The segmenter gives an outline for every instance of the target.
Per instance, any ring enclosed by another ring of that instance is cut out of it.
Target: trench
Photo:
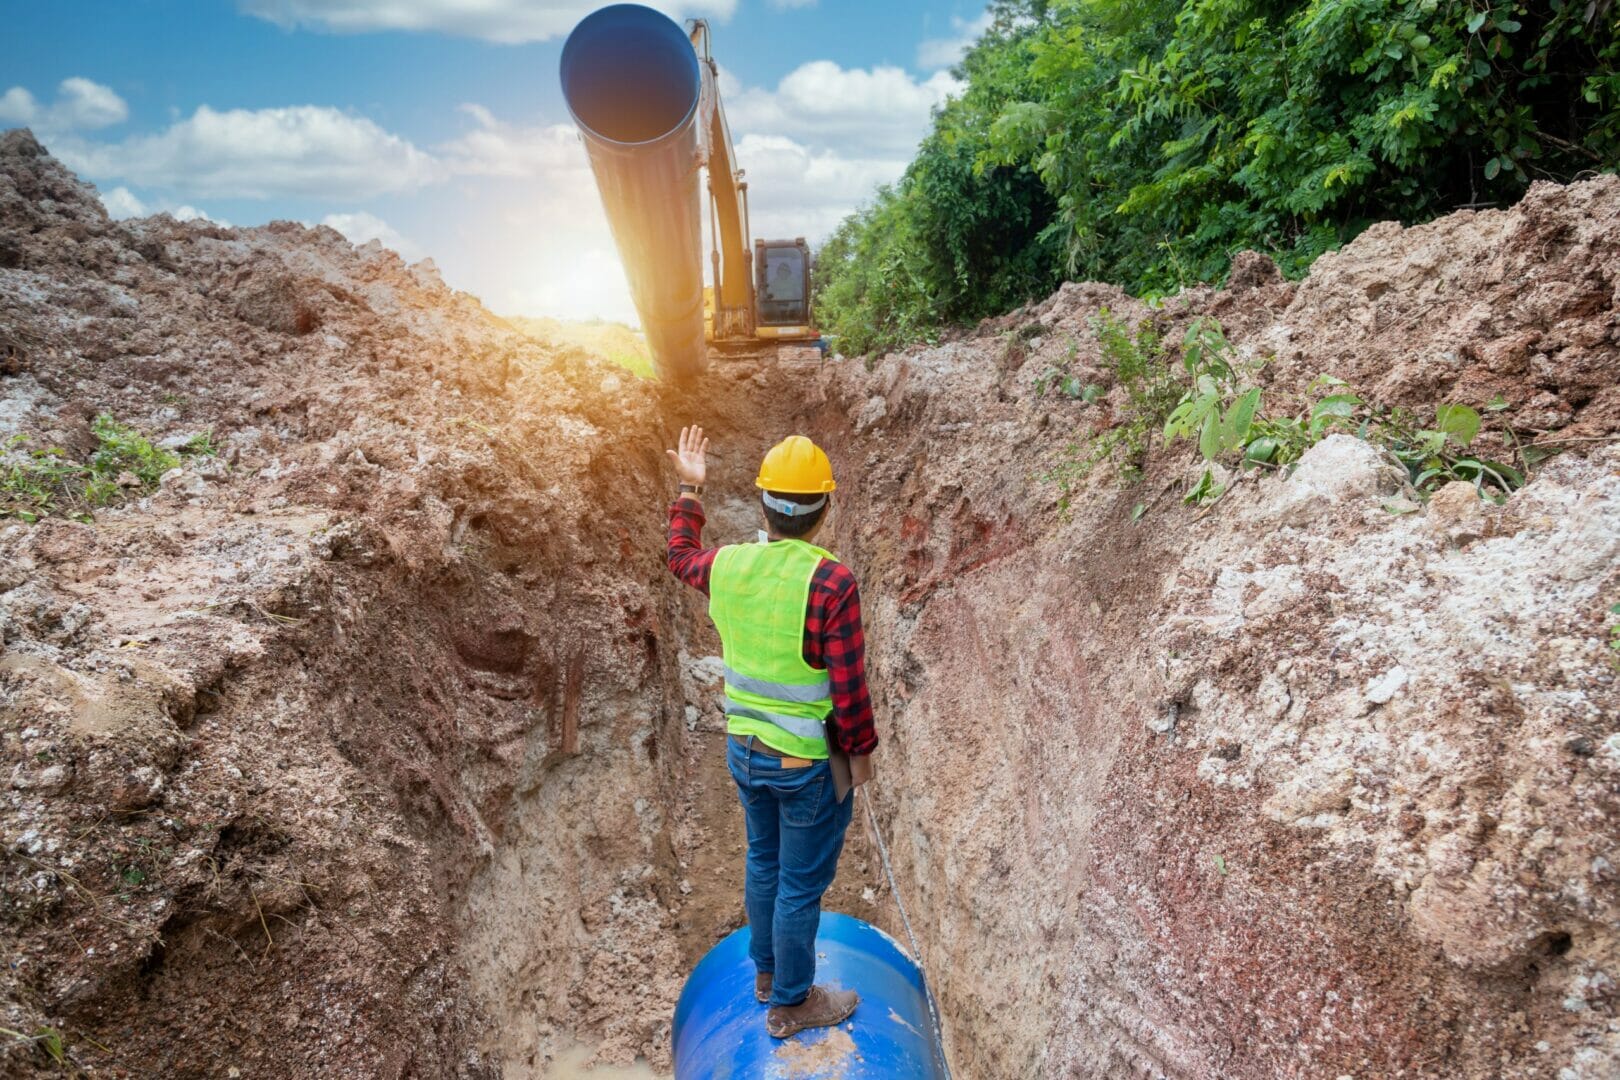
[[[84,457],[95,407],[172,438],[212,427],[228,455],[84,523],[56,516],[0,527],[0,748],[6,769],[0,1027],[61,1035],[64,1058],[87,1075],[469,1077],[668,1072],[670,1011],[690,964],[741,920],[742,825],[721,754],[711,631],[701,601],[662,566],[670,479],[661,453],[684,422],[711,430],[710,543],[752,538],[751,474],[767,444],[797,428],[827,446],[844,481],[828,543],[860,576],[881,748],[872,799],[962,1077],[1614,1076],[1619,744],[1611,607],[1620,590],[1614,178],[1534,188],[1519,207],[1370,231],[1293,284],[1257,255],[1230,284],[1151,306],[1083,282],[944,344],[847,364],[721,362],[691,391],[630,381],[562,346],[537,344],[391,254],[287,223],[241,231],[163,218],[119,224],[24,132],[0,138],[7,245],[0,301],[23,349],[0,375],[28,436]],[[1368,441],[1337,432],[1310,446],[1288,478],[1236,479],[1215,508],[1181,501],[1201,469],[1191,445],[1158,446],[1131,476],[1092,475],[1065,508],[1051,477],[1085,431],[1115,430],[1126,395],[1095,326],[1104,308],[1178,342],[1194,315],[1218,315],[1235,345],[1277,351],[1263,376],[1269,400],[1307,393],[1325,372],[1404,410],[1468,400],[1570,443],[1500,505],[1452,483],[1396,514],[1401,469]],[[900,932],[859,814],[828,905]],[[0,1042],[6,1075],[61,1076],[44,1033]],[[1060,374],[1103,398],[1052,392]]]
[[[663,540],[670,485],[660,447],[631,447],[610,435],[592,453],[623,467],[589,474],[594,484],[622,484],[632,475],[639,499],[627,505],[607,490],[586,497],[637,518],[635,557],[625,563],[635,584],[605,595],[597,591],[570,622],[627,628],[598,649],[599,635],[586,630],[554,664],[547,681],[561,683],[498,816],[503,823],[485,858],[475,861],[457,904],[458,949],[471,996],[493,1035],[483,1046],[507,1077],[668,1077],[670,1013],[686,974],[714,943],[746,923],[742,907],[744,829],[734,785],[725,767],[724,720],[719,708],[719,642],[702,597],[662,569]],[[704,542],[708,545],[751,540],[761,521],[751,494],[754,467],[772,440],[795,427],[795,384],[813,380],[816,364],[779,364],[770,369],[734,362],[715,372],[701,395],[664,391],[658,427],[670,444],[681,423],[700,423],[712,437]],[[857,815],[823,907],[892,927],[888,887],[865,826]],[[491,557],[494,563],[537,558],[521,550]]]

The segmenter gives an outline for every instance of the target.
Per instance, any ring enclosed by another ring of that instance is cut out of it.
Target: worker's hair
[[[761,502],[761,506],[771,531],[778,536],[789,538],[798,538],[810,533],[823,518],[831,505],[831,495],[768,492],[773,498],[798,504],[809,504],[825,498],[827,503],[809,514],[788,516],[773,509]]]

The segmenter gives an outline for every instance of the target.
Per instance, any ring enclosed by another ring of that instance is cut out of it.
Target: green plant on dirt
[[[1060,509],[1067,510],[1072,489],[1103,462],[1113,462],[1124,485],[1138,481],[1152,435],[1176,406],[1182,387],[1170,365],[1165,361],[1158,332],[1149,320],[1143,320],[1134,331],[1105,307],[1089,321],[1099,344],[1102,364],[1125,393],[1126,402],[1115,422],[1067,448],[1067,458],[1050,472],[1047,478],[1060,486]],[[1087,389],[1081,386],[1079,394],[1083,397]],[[1093,398],[1102,397],[1098,387]]]
[[[1252,383],[1265,361],[1246,363],[1237,360],[1218,320],[1202,316],[1191,324],[1184,337],[1183,364],[1193,383],[1165,424],[1166,444],[1182,437],[1196,440],[1202,459],[1211,465],[1236,457],[1239,470],[1286,468],[1338,426],[1352,426],[1354,411],[1362,399],[1346,391],[1344,382],[1332,376],[1321,376],[1309,387],[1307,407],[1297,416],[1266,417],[1261,410],[1263,391]],[[1225,493],[1227,487],[1217,482],[1212,469],[1207,468],[1183,499],[1189,504],[1213,503]]]
[[[1037,399],[1043,398],[1050,392],[1072,400],[1079,400],[1086,404],[1095,404],[1104,397],[1103,387],[1093,383],[1082,383],[1078,376],[1074,375],[1071,369],[1079,350],[1079,342],[1069,335],[1063,360],[1049,366],[1035,381],[1033,391]]]
[[[177,454],[157,447],[134,429],[119,422],[108,414],[100,414],[93,423],[92,430],[100,444],[90,459],[89,466],[94,476],[114,478],[126,471],[133,473],[145,488],[155,487],[164,473],[180,464]]]
[[[1207,466],[1234,461],[1240,471],[1287,468],[1330,433],[1342,430],[1387,449],[1406,468],[1411,486],[1424,497],[1446,483],[1459,480],[1473,484],[1481,497],[1498,502],[1524,484],[1526,473],[1546,455],[1543,449],[1521,445],[1511,427],[1502,430],[1515,462],[1510,464],[1472,451],[1484,423],[1480,412],[1464,404],[1437,405],[1432,426],[1420,424],[1409,410],[1372,407],[1338,378],[1324,374],[1312,382],[1298,414],[1269,417],[1262,412],[1263,391],[1252,383],[1263,364],[1239,360],[1217,319],[1202,317],[1193,320],[1182,339],[1182,367],[1189,382],[1163,420],[1163,437],[1166,445],[1183,438],[1195,441]],[[1105,314],[1099,325],[1099,339],[1123,382],[1127,372],[1140,387],[1156,363],[1165,370],[1170,366],[1152,358]],[[1090,452],[1081,460],[1077,478],[1122,446],[1139,453],[1147,444],[1132,430],[1147,410],[1159,409],[1163,399],[1156,388],[1151,396],[1133,396],[1133,412],[1125,425],[1094,437]],[[1227,491],[1208,466],[1183,498],[1189,505],[1215,502]],[[1508,403],[1493,399],[1486,412],[1501,412]]]
[[[103,413],[93,421],[92,430],[98,444],[86,463],[77,463],[60,447],[28,448],[29,436],[15,434],[0,447],[0,517],[14,517],[30,523],[55,512],[87,519],[92,509],[115,504],[125,496],[118,479],[127,472],[135,477],[137,489],[148,492],[156,487],[165,472],[180,465],[183,457],[209,457],[217,455],[210,430],[196,434],[175,453],[158,447],[131,427]]]
[[[39,1026],[31,1036],[8,1028],[0,1027],[0,1034],[19,1042],[31,1044],[53,1065],[63,1065],[67,1064],[67,1053],[61,1033],[55,1029],[47,1026]]]
[[[1482,498],[1498,503],[1524,485],[1526,472],[1535,462],[1508,432],[1518,463],[1517,467],[1470,451],[1482,428],[1481,413],[1462,404],[1443,404],[1436,407],[1433,427],[1422,426],[1411,411],[1400,409],[1385,410],[1363,422],[1360,431],[1363,437],[1390,450],[1406,469],[1412,486],[1422,495],[1428,495],[1448,482],[1461,481],[1471,483]]]
[[[1217,319],[1200,316],[1190,324],[1183,338],[1183,367],[1192,382],[1164,424],[1164,439],[1167,444],[1179,438],[1195,438],[1204,461],[1211,463],[1247,447],[1262,391],[1257,387],[1244,385],[1259,367],[1234,364],[1233,352]],[[1207,467],[1184,501],[1194,504],[1219,499],[1225,488],[1216,482],[1212,470]]]

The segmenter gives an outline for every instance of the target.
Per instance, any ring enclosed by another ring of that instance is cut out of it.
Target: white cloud
[[[232,224],[228,221],[214,216],[190,204],[175,205],[166,201],[157,206],[150,206],[126,187],[121,186],[97,195],[111,218],[117,220],[149,216],[159,213],[168,213],[180,222],[201,220],[228,227]]]
[[[882,66],[869,69],[846,69],[829,59],[804,63],[782,79],[774,90],[737,87],[734,79],[725,75],[720,86],[732,131],[787,135],[797,140],[862,151],[878,151],[909,156],[928,127],[932,109],[963,88],[949,73],[940,70],[921,82],[899,67]]]
[[[588,178],[588,165],[575,128],[570,124],[543,125],[525,128],[499,121],[485,106],[464,103],[460,108],[474,119],[476,128],[438,148],[452,171],[463,174],[518,178],[548,176],[555,177],[561,173],[577,173],[581,179]]]
[[[225,227],[230,227],[232,223],[227,220],[215,217],[204,211],[189,204],[183,204],[168,212],[177,220],[183,222],[201,220]]]
[[[992,24],[993,18],[990,11],[986,9],[978,18],[969,20],[955,16],[951,17],[953,36],[946,38],[925,39],[919,45],[917,51],[917,64],[925,70],[948,68],[960,61],[965,53]]]
[[[142,200],[122,185],[108,192],[98,194],[108,214],[116,220],[147,216],[150,212]]]
[[[120,178],[140,185],[181,189],[194,194],[250,198],[296,196],[355,199],[418,187],[441,177],[440,164],[428,153],[366,119],[334,108],[308,105],[281,108],[217,111],[205,105],[189,117],[156,134],[131,137],[115,144],[62,140],[53,148],[72,169],[91,177]]]
[[[13,86],[0,98],[0,121],[34,126],[43,132],[55,132],[96,129],[123,122],[128,116],[128,106],[120,96],[109,87],[82,77],[70,77],[60,82],[55,102],[48,107],[43,107],[25,87]]]
[[[431,31],[512,44],[546,40],[566,34],[583,17],[602,5],[598,0],[239,0],[240,9],[289,29],[305,25],[335,32],[396,31]],[[684,0],[674,4],[654,1],[651,5],[673,15],[708,15],[724,21],[736,10],[736,0]]]
[[[418,245],[401,234],[385,221],[368,212],[359,211],[350,213],[331,213],[322,218],[321,224],[334,229],[355,245],[361,245],[376,239],[408,261],[420,259],[424,253]]]
[[[908,157],[849,157],[827,148],[814,149],[785,136],[748,134],[736,140],[737,157],[747,170],[750,218],[756,238],[780,239],[804,236],[817,243],[833,230],[842,218],[868,199],[879,185],[896,180],[904,171]]]
[[[37,103],[30,92],[20,86],[13,86],[0,99],[0,122],[14,123],[24,125],[35,123],[40,111]]]

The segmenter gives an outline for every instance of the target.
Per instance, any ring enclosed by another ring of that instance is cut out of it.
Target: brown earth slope
[[[1371,231],[1295,286],[1246,257],[1229,290],[1193,290],[1155,311],[1103,286],[1079,285],[946,345],[861,364],[723,363],[692,393],[658,386],[523,335],[388,251],[289,223],[239,230],[158,218],[119,224],[25,132],[0,136],[0,435],[86,459],[98,412],[175,443],[207,430],[218,449],[93,518],[0,522],[0,1021],[4,1072],[60,1073],[52,1049],[94,1076],[531,1076],[576,1037],[610,1060],[668,1063],[668,1015],[686,968],[739,919],[740,828],[719,757],[711,635],[698,599],[663,572],[664,445],[689,420],[715,433],[710,537],[750,536],[752,467],[768,441],[799,424],[828,442],[841,476],[834,545],[862,577],[884,750],[874,794],[962,1077],[1612,1077],[1618,1068],[1620,699],[1603,613],[1620,598],[1620,181],[1535,188],[1520,208]],[[1077,439],[1123,414],[1089,319],[1102,306],[1175,336],[1194,313],[1217,313],[1241,349],[1265,356],[1268,401],[1292,401],[1323,371],[1388,404],[1507,401],[1491,423],[1566,449],[1500,508],[1445,492],[1415,514],[1389,515],[1403,475],[1370,445],[1341,434],[1314,447],[1290,478],[1243,478],[1213,510],[1182,507],[1192,451],[1155,448],[1135,485],[1099,469],[1061,507],[1050,473]],[[900,928],[857,834],[832,903]],[[1048,392],[1053,370],[1103,389],[1095,405]]]
[[[396,1076],[530,1074],[575,1037],[597,1044],[607,1059],[668,1061],[668,1020],[683,973],[721,933],[740,924],[740,818],[722,787],[704,613],[662,568],[665,429],[654,386],[571,349],[549,350],[375,244],[356,249],[334,232],[284,223],[244,230],[158,218],[119,223],[24,131],[0,140],[0,356],[0,440],[28,437],[8,458],[52,446],[81,461],[95,445],[88,421],[103,411],[163,442],[209,431],[219,457],[190,459],[159,488],[79,520],[0,521],[0,840],[1,1027],[35,1039],[0,1042],[1,1071],[49,1066],[51,1032],[65,1040],[70,1065],[112,1075]],[[716,409],[752,417],[755,371],[744,368],[704,394]],[[846,906],[859,906],[859,882],[839,886]]]
[[[966,1076],[1382,1077],[1619,1076],[1620,679],[1606,637],[1620,581],[1620,179],[1611,176],[1566,188],[1540,184],[1511,212],[1461,213],[1416,229],[1379,225],[1290,285],[1262,258],[1242,257],[1231,290],[1195,289],[1153,311],[1108,286],[1076,285],[952,344],[844,367],[824,380],[814,428],[862,478],[841,512],[837,546],[863,573],[874,600],[874,667],[889,738],[879,799],[946,1016],[954,1066]],[[1372,400],[1419,410],[1502,398],[1521,437],[1567,448],[1500,508],[1450,488],[1418,514],[1391,515],[1406,473],[1366,442],[1336,434],[1309,451],[1290,479],[1245,478],[1212,510],[1180,505],[1200,468],[1188,443],[1151,454],[1143,480],[1125,485],[1101,468],[1075,490],[1066,516],[1046,475],[1074,456],[1066,446],[1122,411],[1090,319],[1105,307],[1176,342],[1193,314],[1219,315],[1241,352],[1273,359],[1261,375],[1270,401],[1286,402],[1326,372]],[[1051,391],[1054,370],[1110,391],[1093,405]]]

